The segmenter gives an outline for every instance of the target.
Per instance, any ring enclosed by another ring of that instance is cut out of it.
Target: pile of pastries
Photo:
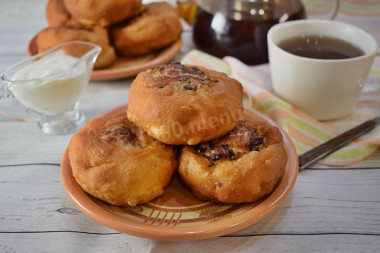
[[[42,52],[64,42],[75,40],[79,40],[94,43],[100,45],[102,50],[95,64],[94,68],[99,69],[111,66],[116,60],[118,56],[142,56],[169,45],[173,43],[179,39],[182,31],[179,14],[176,9],[166,2],[156,2],[148,4],[142,4],[141,0],[66,0],[49,0],[46,7],[46,16],[49,26],[39,32],[36,36],[36,48],[38,53]]]
[[[79,185],[88,193],[108,203],[121,206],[126,205],[132,206],[149,201],[163,194],[174,173],[178,172],[183,181],[200,200],[228,203],[243,203],[256,201],[272,191],[284,173],[287,161],[287,155],[280,130],[264,121],[253,120],[244,114],[242,101],[243,93],[242,85],[235,79],[229,78],[226,74],[196,66],[171,63],[147,70],[138,74],[131,86],[128,101],[128,106],[111,111],[90,121],[77,133],[72,138],[69,144],[69,157],[73,175]]]

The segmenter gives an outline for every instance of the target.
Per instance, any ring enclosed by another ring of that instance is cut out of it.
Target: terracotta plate
[[[180,39],[175,42],[169,46],[154,53],[149,54],[141,57],[118,57],[115,63],[111,66],[105,69],[94,70],[91,76],[91,80],[111,80],[129,77],[137,74],[140,72],[153,67],[170,62],[177,54],[181,50],[182,40]],[[33,55],[37,54],[36,36],[29,42],[28,49],[28,55]]]
[[[64,186],[68,194],[78,208],[91,218],[103,225],[124,233],[136,236],[161,240],[197,240],[210,238],[235,232],[258,222],[277,209],[280,203],[284,201],[294,185],[298,172],[298,157],[291,141],[286,133],[282,132],[288,155],[288,161],[284,176],[270,195],[256,203],[235,205],[225,204],[217,204],[198,200],[183,184],[177,176],[174,177],[162,196],[147,203],[132,207],[119,207],[110,205],[95,198],[84,192],[74,179],[69,162],[68,150],[65,151],[61,165],[61,174]],[[245,117],[264,120],[274,125],[270,119],[250,109],[246,109],[244,113]]]

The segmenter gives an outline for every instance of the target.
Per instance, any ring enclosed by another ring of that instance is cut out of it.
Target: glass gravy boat
[[[100,46],[91,43],[79,41],[70,41],[59,45],[51,49],[21,61],[10,67],[0,74],[1,81],[0,92],[0,116],[4,117],[11,120],[24,121],[36,121],[41,131],[47,134],[64,134],[71,133],[79,129],[85,122],[85,117],[78,109],[78,102],[81,95],[88,85],[95,61],[101,50]]]

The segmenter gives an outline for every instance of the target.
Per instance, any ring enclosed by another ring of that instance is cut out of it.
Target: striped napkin
[[[369,19],[378,19],[380,14],[380,0],[340,0],[339,16],[337,17],[340,19],[343,17],[347,17],[352,20],[355,19],[365,19],[362,21],[366,22]],[[306,8],[307,13],[308,17],[320,19],[329,16],[334,8],[336,4],[336,0],[302,0],[302,2]]]
[[[227,57],[220,59],[195,49],[184,56],[181,63],[197,65],[223,72],[240,81],[242,84],[246,93],[250,99],[250,106],[271,118],[288,133],[294,144],[298,153],[301,154],[343,132],[367,120],[376,116],[380,116],[380,74],[376,70],[372,73],[362,94],[359,99],[355,112],[348,116],[339,120],[324,122],[320,122],[307,115],[272,93],[271,86],[270,70],[268,64],[251,67],[246,65],[237,59],[232,57]],[[362,160],[374,152],[380,145],[380,126],[355,141],[319,161],[321,164],[333,166],[344,166],[353,164]]]

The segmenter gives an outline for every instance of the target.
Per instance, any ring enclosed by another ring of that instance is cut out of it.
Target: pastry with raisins
[[[245,120],[239,120],[233,130],[221,137],[211,141],[192,146],[185,146],[180,156],[178,171],[183,181],[187,184],[197,197],[203,200],[227,203],[238,203],[253,202],[258,200],[272,191],[284,172],[287,161],[287,153],[283,144],[282,134],[277,127],[271,126],[262,121],[253,122]]]
[[[198,66],[184,65],[177,63],[172,63],[141,72],[132,83],[128,100],[128,118],[138,126],[142,128],[151,136],[167,144],[186,144],[193,145],[220,137],[233,129],[237,120],[242,117],[243,106],[242,102],[243,92],[242,86],[237,80],[230,78],[225,74]]]

